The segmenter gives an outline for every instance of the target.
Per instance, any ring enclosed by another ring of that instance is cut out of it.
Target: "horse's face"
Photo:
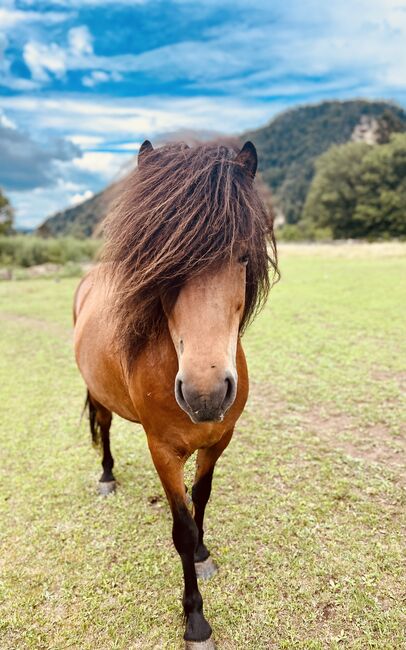
[[[181,290],[168,318],[169,329],[178,357],[179,367],[175,382],[175,396],[179,405],[189,416],[194,423],[220,421],[235,400],[237,389],[236,353],[239,328],[244,310],[247,256],[241,253],[232,260],[219,269],[207,271],[188,281]]]

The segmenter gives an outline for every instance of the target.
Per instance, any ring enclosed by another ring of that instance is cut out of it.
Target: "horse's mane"
[[[184,144],[173,144],[149,151],[142,158],[142,164],[129,176],[117,206],[107,219],[104,227],[106,240],[103,257],[114,297],[112,313],[119,348],[129,365],[148,339],[160,335],[166,322],[161,300],[174,295],[192,276],[213,265],[225,263],[241,243],[247,250],[248,256],[245,311],[241,323],[242,331],[266,300],[271,284],[278,274],[272,215],[268,213],[246,169],[236,160],[238,149],[213,143],[190,147]]]

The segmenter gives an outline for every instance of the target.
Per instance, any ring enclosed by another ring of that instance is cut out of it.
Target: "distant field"
[[[244,338],[251,376],[250,399],[229,449],[219,461],[206,523],[206,539],[221,570],[211,581],[202,583],[205,609],[220,650],[351,649],[399,650],[404,647],[406,584],[404,567],[405,527],[406,245],[378,245],[326,246],[284,245],[281,249],[282,281],[273,289],[268,305]],[[86,422],[79,423],[85,389],[74,363],[71,347],[71,300],[77,280],[69,278],[57,282],[47,279],[0,283],[1,488],[0,502],[0,650],[46,649],[105,650],[182,649],[181,566],[171,542],[171,519],[141,429],[116,418],[111,433],[119,488],[117,496],[103,500],[95,494],[100,462],[90,443]]]

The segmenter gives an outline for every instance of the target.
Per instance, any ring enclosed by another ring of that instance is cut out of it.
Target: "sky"
[[[15,207],[17,227],[35,227],[51,214],[88,198],[126,170],[143,139],[157,140],[161,134],[185,128],[232,134],[264,125],[278,113],[292,106],[330,99],[370,98],[394,100],[406,108],[406,0],[127,0],[0,0],[0,185]]]

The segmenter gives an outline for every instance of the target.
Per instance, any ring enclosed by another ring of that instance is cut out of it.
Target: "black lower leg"
[[[94,446],[97,447],[102,446],[102,451],[103,455],[102,462],[103,472],[99,482],[110,482],[115,480],[112,471],[114,463],[110,448],[110,430],[112,419],[112,413],[94,399],[88,390],[86,404],[89,410],[89,420],[91,433]]]
[[[194,558],[196,562],[201,562],[205,560],[209,557],[209,552],[204,544],[203,539],[204,535],[203,524],[205,509],[210,496],[212,483],[213,471],[213,467],[207,474],[203,476],[193,485],[192,492],[192,496],[194,507],[194,517],[198,532],[198,542]]]
[[[194,563],[194,556],[198,541],[198,531],[195,522],[185,504],[183,502],[173,507],[173,539],[175,547],[181,558],[184,576],[184,588],[183,603],[184,613],[186,620],[186,628],[184,636],[185,640],[196,641],[204,641],[211,637],[211,628],[203,614],[203,602],[198,587],[196,573]]]
[[[108,482],[116,480],[112,471],[114,464],[114,460],[111,453],[110,444],[110,432],[109,434],[110,425],[107,427],[101,425],[101,437],[103,453],[102,464],[103,472],[99,482]],[[111,417],[110,422],[111,424]]]

